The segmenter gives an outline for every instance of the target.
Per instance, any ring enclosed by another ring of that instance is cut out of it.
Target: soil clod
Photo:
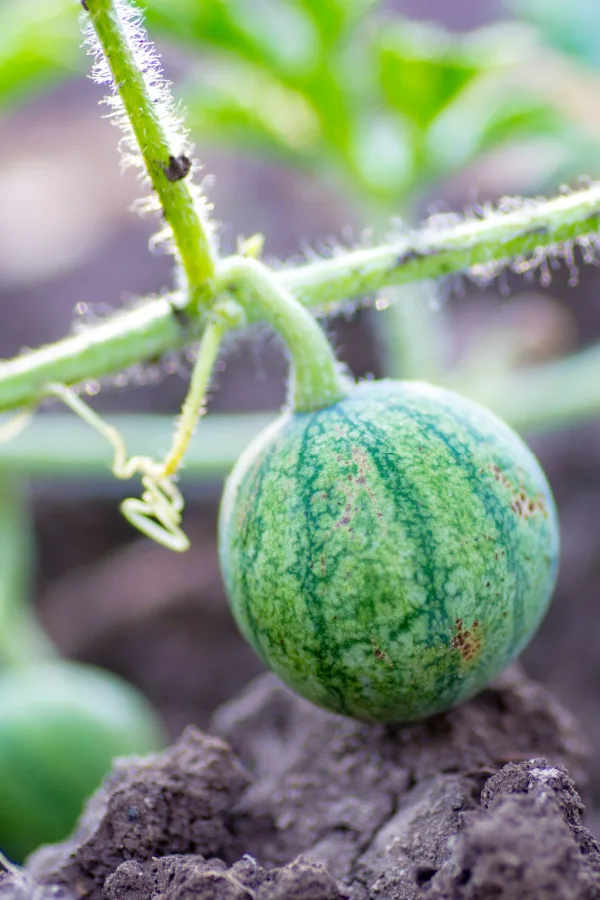
[[[122,863],[114,874],[107,879],[105,890],[105,900],[162,900],[167,897],[177,900],[346,900],[349,896],[335,881],[323,866],[299,858],[286,866],[269,870],[250,865],[243,859],[229,868],[219,860],[206,860],[198,856],[170,856],[142,865],[133,861]]]
[[[144,759],[121,760],[87,807],[71,840],[36,852],[28,868],[40,887],[72,892],[73,900],[328,900],[564,900],[600,900],[600,847],[582,823],[583,804],[567,771],[581,782],[587,746],[573,718],[543,689],[529,681],[515,668],[470,702],[435,718],[404,726],[369,725],[332,715],[290,694],[272,675],[263,676],[215,715],[210,729],[220,737],[210,737],[191,727],[167,752]]]
[[[153,756],[120,760],[97,793],[91,798],[72,837],[63,843],[43,848],[32,857],[30,866],[32,873],[45,883],[73,885],[82,897],[101,897],[105,880],[125,860],[145,861],[155,856],[183,853],[200,853],[207,857],[218,856],[230,857],[233,853],[232,805],[250,780],[228,745],[218,738],[209,737],[191,726],[169,750]]]

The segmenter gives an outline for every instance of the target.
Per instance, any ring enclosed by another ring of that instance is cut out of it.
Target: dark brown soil
[[[329,714],[288,693],[272,675],[259,677],[240,697],[218,710],[211,723],[212,737],[191,726],[169,750],[150,758],[121,760],[87,807],[73,836],[63,844],[42,848],[29,861],[27,875],[6,875],[0,883],[0,898],[14,900],[230,900],[513,900],[592,900],[600,897],[600,847],[582,824],[583,804],[565,767],[582,783],[587,746],[574,719],[548,693],[514,669],[476,699],[451,712],[422,723],[397,727],[365,725]]]

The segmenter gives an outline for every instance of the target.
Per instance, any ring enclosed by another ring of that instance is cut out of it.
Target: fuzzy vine
[[[591,257],[600,240],[600,184],[547,200],[522,201],[510,210],[508,202],[483,217],[430,223],[382,245],[339,252],[331,258],[273,270],[273,278],[303,305],[318,313],[333,314],[390,286],[462,273],[483,280],[491,280],[506,266],[522,272],[550,261],[572,261],[578,248]],[[0,410],[8,410],[37,403],[48,380],[72,385],[113,375],[137,363],[147,362],[189,345],[202,336],[203,320],[193,313],[193,304],[182,290],[156,298],[150,298],[80,333],[0,363]],[[261,317],[258,311],[248,310],[246,318],[249,324]]]
[[[96,60],[91,75],[97,83],[110,85],[112,92],[106,100],[115,124],[123,130],[124,137],[121,143],[124,164],[138,166],[151,181],[155,194],[146,203],[146,208],[161,208],[168,229],[159,236],[166,242],[172,239],[186,277],[186,286],[190,303],[196,306],[205,294],[206,281],[213,275],[216,255],[212,230],[208,217],[208,206],[201,192],[187,177],[192,168],[189,136],[171,98],[169,87],[163,76],[158,55],[142,29],[140,12],[126,0],[89,0],[84,8],[90,21],[85,33],[89,50]]]

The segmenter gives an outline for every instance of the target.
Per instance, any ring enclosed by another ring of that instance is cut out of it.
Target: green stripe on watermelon
[[[488,411],[457,394],[417,382],[363,382],[337,403],[311,414],[285,414],[244,452],[226,484],[220,519],[220,555],[225,584],[236,622],[266,664],[297,692],[330,710],[370,721],[411,721],[451,707],[482,689],[522,649],[537,628],[551,596],[557,570],[558,528],[553,499],[541,467],[517,435]]]

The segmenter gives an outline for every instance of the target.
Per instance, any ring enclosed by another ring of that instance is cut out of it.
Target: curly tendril
[[[125,518],[142,533],[169,549],[179,552],[185,552],[190,546],[189,539],[180,527],[181,517],[184,505],[183,497],[174,482],[168,477],[157,479],[145,474],[142,479],[142,484],[145,489],[140,499],[128,498],[121,503],[120,508]]]
[[[124,440],[118,429],[108,424],[69,387],[56,383],[46,385],[44,393],[49,396],[53,396],[65,403],[70,409],[111,443],[115,451],[112,468],[115,478],[127,480],[141,473],[144,490],[141,498],[128,498],[119,505],[125,518],[142,533],[169,549],[183,553],[190,545],[189,540],[180,526],[184,503],[182,495],[173,480],[164,474],[162,465],[145,456],[135,456],[128,458]]]
[[[223,339],[229,330],[240,326],[245,318],[242,308],[232,300],[225,298],[216,304],[208,316],[191,377],[190,386],[178,421],[170,450],[161,463],[146,456],[128,456],[124,439],[118,429],[104,421],[72,388],[57,382],[47,383],[42,394],[60,400],[85,422],[105,438],[114,448],[112,472],[117,479],[128,480],[137,475],[141,475],[143,490],[141,498],[127,498],[119,505],[124,517],[143,534],[169,549],[179,552],[189,550],[190,542],[181,525],[184,500],[174,480],[179,469],[199,419],[205,411],[206,395]],[[27,408],[0,426],[0,442],[7,441],[17,436],[28,423],[33,411]]]

